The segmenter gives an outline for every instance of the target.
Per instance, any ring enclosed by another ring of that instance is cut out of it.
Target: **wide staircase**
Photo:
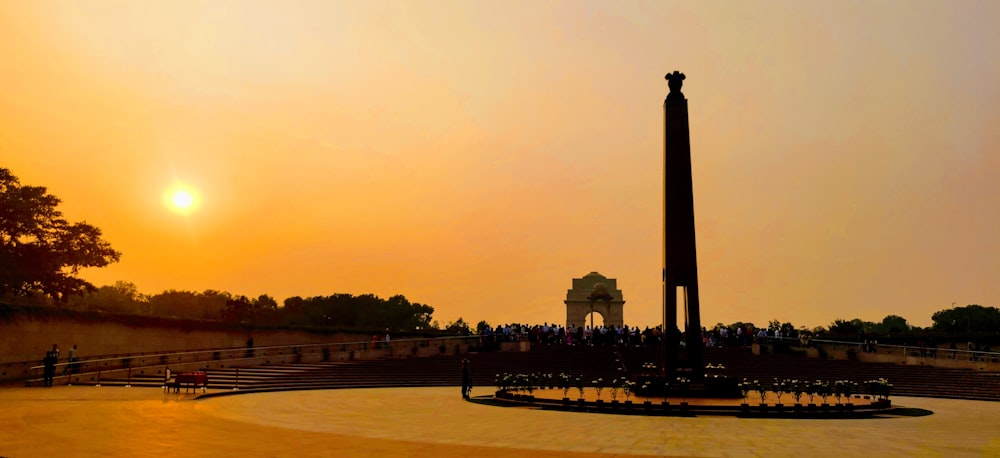
[[[522,373],[551,374],[555,379],[562,373],[581,378],[587,386],[600,377],[608,384],[612,378],[627,377],[634,380],[644,364],[662,362],[659,349],[628,347],[545,346],[536,344],[529,352],[482,352],[457,355],[440,355],[421,357],[399,357],[360,361],[265,365],[249,368],[209,370],[209,389],[263,391],[378,387],[459,386],[462,360],[468,359],[473,383],[479,393],[492,392],[497,375]],[[1000,374],[957,369],[816,359],[802,356],[779,354],[753,355],[748,347],[705,348],[704,363],[725,368],[711,372],[739,379],[759,380],[763,383],[788,379],[833,381],[848,380],[860,383],[877,378],[886,378],[893,384],[893,395],[1000,401]],[[130,378],[105,378],[100,381],[103,386],[138,386],[161,387],[166,383],[163,376],[134,376]]]
[[[482,352],[454,355],[441,355],[422,357],[386,358],[377,360],[265,365],[247,368],[208,369],[210,389],[230,389],[237,388],[241,391],[267,391],[373,387],[459,386],[461,382],[461,365],[463,360],[468,360],[474,387],[493,387],[498,375],[524,373],[551,374],[554,378],[563,373],[586,380],[589,386],[591,380],[602,378],[606,380],[624,375],[614,348],[571,347],[563,346],[537,346],[529,352]],[[159,375],[133,375],[129,377],[104,377],[99,382],[103,386],[160,387],[174,382],[174,375],[168,380]],[[95,385],[94,380],[77,384]]]

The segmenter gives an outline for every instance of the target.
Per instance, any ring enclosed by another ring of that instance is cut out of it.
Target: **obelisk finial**
[[[675,70],[673,73],[669,73],[665,75],[665,79],[667,80],[670,91],[667,97],[667,100],[684,100],[685,98],[681,91],[681,89],[685,75]]]

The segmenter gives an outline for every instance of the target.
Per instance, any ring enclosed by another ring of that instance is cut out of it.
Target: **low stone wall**
[[[866,352],[861,350],[858,345],[814,342],[811,346],[803,348],[793,345],[787,347],[782,351],[802,354],[808,357],[835,360],[848,360],[866,363],[881,363],[963,369],[967,369],[985,372],[1000,372],[1000,361],[994,361],[983,358],[975,360],[970,360],[968,352],[954,354],[946,349],[938,349],[935,357],[921,356],[912,347],[904,348],[900,347],[876,346],[873,351]],[[777,350],[773,343],[752,343],[752,351],[753,355],[772,354]]]
[[[899,347],[875,347],[874,351],[865,352],[855,346],[849,346],[841,344],[819,344],[817,347],[826,359],[841,360],[854,360],[867,363],[884,363],[906,365],[939,367],[944,368],[967,369],[986,372],[1000,372],[1000,362],[977,360],[970,360],[965,353],[960,353],[953,358],[948,351],[940,349],[935,353],[936,357],[922,356],[918,353]]]
[[[251,327],[226,323],[146,317],[135,317],[41,310],[36,313],[5,314],[0,321],[0,384],[41,377],[39,366],[45,353],[56,342],[61,349],[60,363],[64,363],[73,344],[77,345],[81,373],[102,370],[114,371],[124,366],[121,357],[128,356],[134,371],[160,373],[168,366],[175,371],[203,368],[242,367],[279,363],[374,359],[389,356],[429,356],[443,354],[463,354],[474,350],[476,343],[465,339],[407,339],[404,335],[392,340],[390,350],[385,350],[380,343],[372,342],[372,335],[324,330],[297,330]],[[528,342],[505,342],[500,344],[499,351],[529,351]],[[210,349],[220,354],[207,356],[181,353]],[[247,340],[253,337],[254,355],[247,354]],[[297,355],[289,348],[269,350],[267,347],[288,347],[301,346]],[[93,361],[98,358],[113,358],[109,360]],[[164,361],[163,353],[172,353]]]
[[[251,337],[255,347],[370,341],[369,335],[321,330],[312,331],[250,327],[224,323],[149,317],[97,316],[90,314],[50,313],[17,313],[0,321],[0,383],[33,377],[30,367],[40,365],[44,355],[55,342],[60,348],[60,363],[66,362],[69,350],[75,343],[78,347],[77,356],[83,360],[120,355],[141,355],[223,348],[244,349]]]
[[[78,374],[63,376],[60,367],[55,380],[55,384],[92,384],[111,379],[121,380],[130,377],[152,376],[165,377],[167,368],[174,373],[201,370],[231,369],[267,365],[369,360],[398,357],[420,357],[447,354],[465,354],[479,349],[480,342],[475,337],[435,339],[421,338],[394,340],[389,346],[382,342],[328,343],[265,347],[220,349],[207,351],[141,355],[81,361]],[[529,351],[531,347],[522,342],[504,342],[495,351]],[[37,371],[16,379],[33,380],[30,384],[37,385],[41,383]]]
[[[109,355],[240,347],[245,347],[249,338],[253,338],[255,346],[270,346],[315,343],[365,341],[371,336],[357,334],[279,329],[255,328],[225,323],[188,320],[176,320],[148,317],[109,317],[105,320],[97,319],[76,319],[72,315],[38,316],[28,314],[0,323],[0,364],[24,361],[39,361],[54,343],[59,344],[61,358],[65,358],[74,343],[79,347],[78,356]]]
[[[165,377],[167,368],[173,373],[201,370],[213,370],[255,367],[263,365],[313,363],[360,360],[368,360],[422,353],[418,351],[428,348],[424,339],[395,342],[388,346],[381,344],[341,344],[337,343],[255,348],[252,353],[244,348],[204,352],[141,356],[127,358],[132,368],[122,367],[122,358],[81,363],[80,375],[58,376],[55,383],[60,384],[65,380],[70,383],[99,383],[101,379],[126,379],[130,374],[137,377],[153,375]]]

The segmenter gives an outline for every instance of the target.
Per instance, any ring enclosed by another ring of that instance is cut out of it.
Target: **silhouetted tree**
[[[305,300],[299,296],[284,299],[283,305],[277,310],[278,320],[284,324],[306,324],[310,322],[306,317],[306,311]]]
[[[150,306],[153,313],[158,316],[216,320],[222,319],[227,302],[234,297],[229,293],[210,290],[200,293],[185,291],[168,290],[149,298]]]
[[[882,319],[881,325],[878,327],[878,331],[884,333],[897,333],[909,331],[910,327],[907,323],[906,319],[897,315],[889,315]]]
[[[277,309],[277,302],[271,297],[263,294],[256,299],[251,299],[241,295],[227,300],[225,308],[222,312],[222,318],[224,321],[237,323],[263,323],[268,322],[275,317]]]
[[[113,285],[100,287],[95,291],[86,293],[80,296],[73,296],[68,301],[69,306],[75,309],[87,311],[95,311],[124,314],[149,315],[151,311],[148,297],[140,292],[134,283],[123,281],[118,281]]]
[[[835,320],[829,327],[829,333],[835,336],[857,338],[868,336],[877,330],[878,325],[873,322],[865,321],[856,318],[849,321],[840,319]]]
[[[459,335],[469,335],[471,332],[469,325],[461,316],[455,321],[450,323],[444,328],[447,333]]]
[[[953,332],[991,332],[996,333],[1000,328],[1000,310],[996,307],[986,307],[974,304],[938,311],[932,315],[933,329],[938,331]]]
[[[829,327],[829,332],[834,335],[841,336],[856,336],[861,329],[855,322],[860,320],[850,320],[836,319]]]
[[[253,315],[253,303],[245,296],[240,295],[226,301],[226,305],[222,315],[223,321],[241,323],[250,322]]]
[[[276,300],[268,295],[262,294],[255,300],[255,307],[257,312],[256,319],[261,322],[269,322],[276,316],[278,309],[278,304]]]
[[[277,319],[284,323],[289,324],[365,329],[381,329],[406,330],[425,329],[429,327],[433,311],[432,307],[422,304],[409,302],[403,295],[392,296],[387,301],[371,294],[356,296],[348,294],[335,294],[330,296],[320,296],[303,299],[299,297],[286,299],[285,306],[277,310]]]
[[[56,299],[66,299],[70,295],[97,290],[92,284],[76,277],[80,267],[103,267],[120,259],[120,252],[112,249],[109,243],[102,239],[100,229],[84,222],[72,223],[65,220],[57,209],[60,199],[47,193],[45,187],[22,186],[17,178],[7,168],[0,168],[0,295],[22,295],[39,292]]]

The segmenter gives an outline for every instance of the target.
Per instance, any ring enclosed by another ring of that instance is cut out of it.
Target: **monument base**
[[[670,378],[663,376],[638,376],[635,392],[637,396],[664,397],[678,397],[684,395],[691,398],[742,398],[739,386],[739,381],[735,378],[719,376],[709,376],[700,381],[691,381],[684,386],[678,382],[676,378]]]

